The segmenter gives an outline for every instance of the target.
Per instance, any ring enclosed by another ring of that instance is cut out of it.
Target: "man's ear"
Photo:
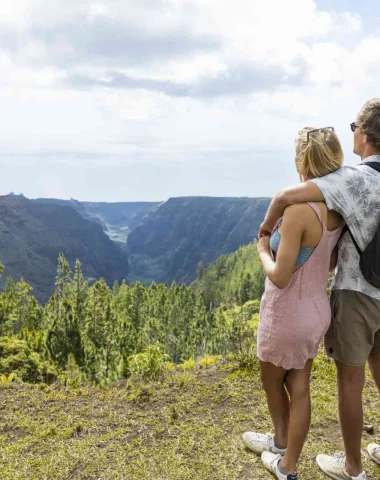
[[[365,134],[363,134],[363,138],[362,141],[363,145],[366,145],[368,143],[367,139],[368,141],[368,136]]]

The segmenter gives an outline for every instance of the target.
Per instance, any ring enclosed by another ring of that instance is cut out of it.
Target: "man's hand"
[[[275,226],[276,222],[270,222],[265,219],[264,219],[263,223],[260,226],[259,232],[259,236],[258,238],[260,239],[267,236],[270,236]]]
[[[265,252],[270,253],[270,237],[269,235],[267,236],[262,236],[259,241],[257,245],[257,250],[259,254],[260,256],[260,254]]]
[[[307,181],[296,186],[285,189],[274,197],[269,207],[264,220],[260,227],[258,239],[263,236],[271,234],[277,222],[283,215],[286,208],[291,205],[299,203],[312,202],[320,202],[324,201],[324,197],[320,189],[311,181]]]

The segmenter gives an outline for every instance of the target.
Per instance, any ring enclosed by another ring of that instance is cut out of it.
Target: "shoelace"
[[[380,446],[376,447],[373,449],[373,454],[379,453],[380,451]]]
[[[335,467],[341,468],[345,468],[345,455],[344,453],[341,453],[333,455],[332,460],[332,465]]]
[[[271,434],[269,433],[265,434],[255,433],[254,434],[255,439],[266,444],[271,445],[273,441],[273,438]]]

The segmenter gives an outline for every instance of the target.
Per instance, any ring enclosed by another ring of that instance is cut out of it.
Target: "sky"
[[[268,197],[299,180],[294,166],[294,139],[302,126],[334,126],[344,148],[346,164],[353,165],[361,160],[352,153],[352,133],[349,126],[365,101],[380,94],[380,3],[376,0],[319,0],[146,0],[0,0],[0,194],[21,193],[30,198],[48,197],[95,201],[160,201],[179,196],[231,196]]]

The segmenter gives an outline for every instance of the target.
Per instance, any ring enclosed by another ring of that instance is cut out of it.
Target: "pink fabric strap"
[[[325,226],[320,209],[318,207],[315,202],[307,202],[307,203],[314,211],[318,217],[318,218],[323,226]]]

